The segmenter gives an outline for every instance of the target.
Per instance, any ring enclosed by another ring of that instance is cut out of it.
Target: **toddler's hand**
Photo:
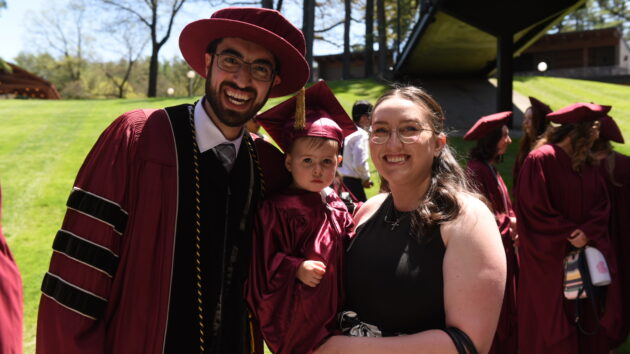
[[[324,275],[326,271],[326,266],[323,262],[319,261],[309,260],[305,260],[299,267],[296,273],[296,277],[303,283],[308,286],[312,287],[316,287],[320,282]]]

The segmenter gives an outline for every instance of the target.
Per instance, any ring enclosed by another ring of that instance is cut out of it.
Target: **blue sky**
[[[32,16],[52,1],[49,0],[7,0],[7,8],[0,10],[0,57],[11,62],[22,51],[34,51],[29,47],[25,23],[28,23],[28,17]],[[177,39],[182,28],[188,23],[197,19],[210,17],[214,9],[202,1],[203,2],[190,2],[185,4],[183,10],[176,19],[170,38],[160,52],[160,57],[170,59],[174,57],[180,57],[179,50],[177,44]],[[316,42],[315,54],[320,55],[336,53],[340,53],[343,49],[324,43],[320,43]],[[294,15],[289,13],[288,17],[294,22],[299,21],[298,28],[301,24],[301,18],[300,14]],[[353,32],[363,31],[363,26],[353,24]],[[62,4],[69,2],[66,0],[57,1]]]

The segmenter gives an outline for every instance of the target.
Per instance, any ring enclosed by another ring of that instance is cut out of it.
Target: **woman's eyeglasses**
[[[423,128],[419,123],[410,122],[401,124],[396,130],[396,132],[400,141],[405,144],[410,144],[416,142],[424,130],[434,132],[432,129]],[[369,130],[369,138],[372,143],[377,144],[386,144],[392,134],[392,129],[386,125],[372,125]]]

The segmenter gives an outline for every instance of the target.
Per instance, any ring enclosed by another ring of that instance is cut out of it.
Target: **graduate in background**
[[[2,192],[0,187],[0,353],[22,353],[22,331],[23,309],[23,300],[22,283],[20,274],[14,259],[3,235],[1,219],[2,213]]]
[[[618,279],[626,281],[613,282],[609,287],[609,293],[618,297],[621,312],[616,314],[621,316],[619,325],[607,333],[610,340],[611,349],[617,348],[626,341],[630,332],[630,280],[630,256],[630,251],[630,217],[630,163],[630,157],[613,150],[612,141],[623,144],[624,139],[618,126],[611,117],[606,116],[600,119],[600,134],[592,149],[594,159],[599,161],[600,170],[606,179],[611,206],[609,229],[611,241],[618,267]]]
[[[264,201],[259,211],[254,230],[253,256],[250,275],[246,288],[246,296],[251,309],[259,322],[263,336],[269,348],[275,353],[310,353],[336,330],[336,316],[342,306],[342,268],[346,242],[352,234],[353,221],[344,204],[329,186],[334,179],[337,166],[341,159],[340,152],[344,137],[357,129],[325,83],[320,81],[305,91],[305,109],[301,101],[304,97],[296,96],[259,115],[257,119],[286,154],[285,167],[293,176],[291,185],[271,198]]]
[[[518,175],[521,167],[525,159],[530,151],[537,147],[537,142],[543,135],[546,130],[550,125],[549,121],[545,118],[546,114],[553,112],[550,107],[536,98],[530,96],[529,99],[531,104],[532,105],[525,110],[522,126],[523,134],[513,168],[513,186],[516,186]]]
[[[491,205],[498,225],[506,255],[507,265],[507,275],[505,293],[497,330],[489,353],[508,354],[517,352],[517,331],[516,288],[518,269],[518,261],[515,249],[515,242],[518,238],[516,228],[516,218],[512,206],[508,190],[496,166],[501,160],[507,149],[508,145],[512,142],[507,124],[512,114],[511,110],[482,117],[472,126],[464,136],[464,140],[476,140],[477,144],[471,149],[467,166],[467,173],[480,192],[487,198]]]
[[[563,298],[563,259],[574,247],[580,248],[589,244],[599,249],[608,261],[613,276],[610,242],[608,234],[609,204],[604,178],[592,162],[590,150],[599,133],[599,119],[609,111],[611,107],[585,103],[577,103],[546,115],[549,120],[561,125],[548,130],[544,137],[544,145],[530,152],[522,166],[515,192],[518,223],[520,268],[518,288],[518,337],[520,354],[552,353],[557,354],[572,354],[579,353],[600,354],[609,353],[605,331],[599,329],[592,337],[581,333],[574,321],[575,317],[576,301]],[[590,332],[605,326],[604,322],[598,322],[593,309],[584,302],[579,323]],[[606,312],[617,310],[607,305]]]

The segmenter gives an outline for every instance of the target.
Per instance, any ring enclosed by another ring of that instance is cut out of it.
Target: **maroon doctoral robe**
[[[567,239],[574,230],[581,229],[590,240],[590,244],[600,250],[607,259],[613,280],[615,266],[608,234],[609,205],[604,178],[596,167],[585,165],[579,173],[572,171],[570,156],[557,145],[548,144],[530,152],[521,169],[516,190],[516,212],[518,219],[520,273],[518,288],[518,337],[520,354],[552,353],[557,354],[593,353],[607,353],[605,334],[601,329],[593,336],[581,335],[573,321],[576,301],[566,300],[563,295],[563,259],[571,247]],[[586,315],[590,308],[590,303],[583,300],[584,317],[580,320],[589,331],[598,326],[595,320]],[[606,312],[599,324],[606,330],[611,312],[620,310],[606,302]]]
[[[611,204],[610,227],[610,231],[611,241],[617,257],[618,265],[619,288],[620,305],[622,309],[620,321],[621,321],[617,331],[612,330],[608,333],[611,340],[611,347],[616,348],[625,342],[630,332],[630,220],[630,157],[613,151],[614,157],[614,168],[613,175],[614,181],[611,181],[609,174],[604,170],[605,166],[603,162],[601,166],[606,177]]]
[[[247,300],[259,323],[265,340],[271,352],[294,353],[310,353],[336,330],[336,316],[342,306],[342,269],[346,243],[352,233],[353,222],[343,203],[335,193],[331,192],[324,203],[319,193],[287,188],[270,199],[264,201],[258,215],[254,231],[253,255],[250,275],[246,288]],[[326,265],[326,273],[317,287],[309,287],[296,278],[296,271],[304,260],[320,260]]]
[[[516,299],[516,289],[518,270],[518,261],[513,242],[510,236],[510,217],[515,217],[507,188],[499,172],[488,163],[473,159],[468,162],[468,173],[474,181],[479,190],[490,202],[501,234],[507,262],[507,276],[505,293],[500,317],[490,353],[507,354],[517,352],[517,322]]]
[[[44,278],[38,316],[37,353],[67,354],[80,353],[164,353],[169,309],[178,305],[171,302],[175,239],[192,237],[193,232],[180,231],[180,225],[192,228],[191,193],[181,192],[192,185],[192,153],[187,150],[193,147],[188,114],[177,113],[188,107],[178,106],[172,115],[165,110],[136,110],[123,114],[104,131],[85,160],[77,176],[74,188],[68,200],[68,209],[61,229],[56,236],[49,270]],[[254,144],[261,161],[282,161],[280,151],[258,138]],[[266,184],[268,191],[278,189],[271,178]],[[268,176],[267,164],[261,163],[262,175]],[[255,340],[255,346],[262,354],[262,340]],[[282,180],[285,173],[268,173]],[[187,213],[179,212],[180,208],[186,208]],[[0,318],[5,313],[0,308]]]
[[[22,283],[19,271],[6,242],[2,230],[1,218],[2,198],[2,193],[0,189],[0,353],[22,353],[22,334],[23,302]]]

